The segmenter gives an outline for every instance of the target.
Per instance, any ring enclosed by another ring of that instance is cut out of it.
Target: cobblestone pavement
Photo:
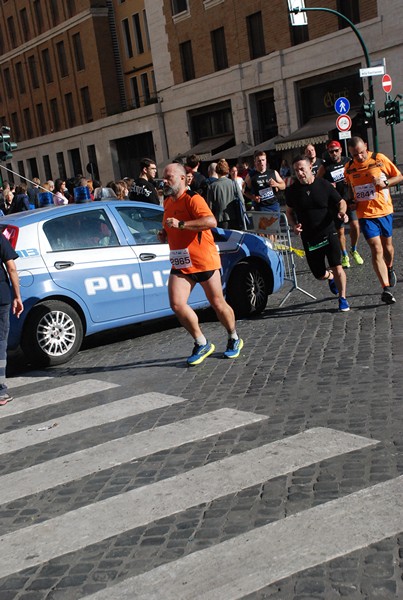
[[[188,569],[186,560],[199,560],[207,599],[279,600],[402,599],[403,522],[402,497],[396,485],[403,473],[402,409],[403,383],[403,216],[395,217],[397,304],[389,307],[380,302],[381,291],[370,264],[369,252],[363,238],[359,248],[366,263],[347,270],[350,313],[338,313],[337,302],[324,283],[316,282],[308,272],[304,259],[296,258],[299,286],[318,297],[315,302],[296,289],[283,307],[278,307],[289,286],[270,298],[264,315],[239,322],[238,329],[246,344],[239,359],[232,361],[219,358],[226,337],[208,312],[203,315],[203,328],[218,350],[199,367],[188,369],[183,362],[193,346],[187,334],[172,319],[156,325],[127,329],[88,340],[83,350],[67,365],[39,372],[20,367],[16,361],[9,367],[15,401],[0,410],[0,537],[3,558],[0,564],[0,600],[75,600],[83,597],[180,599],[201,597],[195,570]],[[151,444],[160,427],[177,427],[183,421],[213,414],[218,422],[223,408],[228,409],[229,424],[205,433],[204,424],[195,425],[192,437],[180,441],[177,429],[163,435],[158,447]],[[86,453],[96,446],[124,438],[130,446],[137,433],[144,449],[130,459],[120,459],[118,449],[111,452],[117,463],[112,462],[103,446],[95,460]],[[61,484],[58,477],[71,462],[69,454],[82,451],[86,470]],[[266,445],[271,453],[266,476],[253,471],[265,462],[252,457]],[[257,572],[240,555],[245,543],[252,543],[252,562],[267,561]],[[308,450],[303,432],[329,436],[329,444],[321,442]],[[201,486],[202,467],[217,468]],[[112,408],[132,397],[123,415]],[[357,498],[358,512],[353,514],[349,499]],[[387,501],[383,515],[372,506]],[[257,535],[262,526],[268,530],[259,543]],[[340,433],[344,435],[334,451],[331,446]],[[232,463],[237,476],[225,478]],[[369,490],[369,506],[360,494]],[[289,447],[283,466],[277,463]],[[192,493],[179,493],[182,484]],[[392,481],[391,493],[384,485]],[[215,577],[224,579],[214,587]],[[181,580],[181,568],[188,576]]]

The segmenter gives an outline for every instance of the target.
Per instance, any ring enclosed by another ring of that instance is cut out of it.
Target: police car
[[[0,218],[0,230],[7,237],[19,256],[16,261],[25,311],[19,319],[11,318],[9,349],[21,347],[28,362],[40,366],[59,365],[71,359],[79,350],[84,336],[119,327],[172,315],[168,300],[167,283],[170,270],[169,246],[159,242],[157,235],[162,226],[163,208],[158,206],[139,202],[110,200],[37,209]],[[284,269],[281,254],[273,250],[269,241],[250,233],[217,229],[213,230],[222,261],[222,280],[227,299],[239,317],[263,311],[269,294],[277,291],[283,285]],[[196,309],[208,306],[201,286],[195,286],[190,298],[191,305]]]

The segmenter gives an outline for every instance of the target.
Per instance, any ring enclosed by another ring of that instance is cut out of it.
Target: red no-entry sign
[[[392,89],[392,80],[389,74],[385,74],[382,78],[382,86],[385,93],[390,93]]]

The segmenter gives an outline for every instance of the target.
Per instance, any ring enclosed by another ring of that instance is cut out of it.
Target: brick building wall
[[[50,12],[50,2],[40,4],[40,17],[35,10],[35,2],[20,0],[16,2],[1,3],[0,8],[1,22],[9,24],[3,31],[3,42],[4,50],[0,58],[3,94],[0,99],[0,117],[3,124],[12,124],[16,141],[26,140],[86,123],[106,115],[111,106],[119,106],[119,97],[114,59],[112,50],[106,3],[90,1],[60,2],[56,4],[57,13]],[[64,69],[61,63],[61,54],[64,58]],[[10,26],[16,35],[10,35]]]
[[[33,27],[32,38],[20,46],[10,50],[8,28],[0,41],[0,74],[2,79],[0,106],[0,121],[12,126],[14,134],[13,117],[19,120],[21,135],[17,151],[10,166],[30,173],[31,166],[36,158],[41,177],[50,169],[54,178],[60,174],[60,157],[64,158],[68,177],[75,173],[72,156],[80,156],[83,166],[95,152],[101,177],[105,181],[125,175],[136,175],[136,164],[143,151],[142,140],[147,138],[147,148],[160,166],[197,143],[193,120],[195,113],[200,110],[209,119],[209,111],[221,106],[230,107],[235,142],[256,143],[256,132],[261,126],[261,97],[272,98],[273,115],[280,135],[286,136],[305,123],[301,104],[301,89],[318,81],[331,82],[336,73],[356,73],[365,62],[360,44],[350,28],[339,30],[338,19],[329,13],[309,13],[309,41],[294,46],[291,41],[296,32],[290,28],[286,0],[189,0],[189,10],[172,17],[172,5],[183,5],[183,0],[92,0],[51,0],[58,6],[60,22],[53,26],[49,0],[39,0],[44,12],[42,34],[37,31],[34,11],[35,1],[0,2],[0,16],[5,23],[11,14],[17,23],[16,36],[23,36],[20,10],[31,11]],[[401,0],[353,0],[347,5],[360,7],[361,22],[357,26],[367,44],[371,60],[386,59],[387,69],[392,76],[396,92],[403,93],[403,79],[401,67],[403,5]],[[52,83],[45,82],[43,65],[39,71],[40,87],[29,93],[9,95],[5,83],[7,67],[14,90],[17,84],[16,63],[20,61],[25,79],[29,81],[29,57],[42,62],[42,50],[48,45],[52,69],[59,69],[55,43],[64,40],[70,70],[75,60],[72,36],[80,31],[86,70],[69,71],[68,77],[55,77]],[[147,46],[142,54],[134,51],[132,57],[126,57],[121,23],[128,18],[130,34],[134,45],[133,15],[138,14],[141,21],[144,8],[147,15],[151,52]],[[251,59],[247,28],[247,17],[261,11],[265,52]],[[137,109],[131,106],[133,77],[141,78],[146,73],[150,88],[155,93],[154,104],[141,104]],[[219,70],[215,68],[210,32],[222,27],[225,32],[228,66]],[[179,45],[189,40],[194,44],[195,77],[184,82]],[[390,129],[378,119],[380,147],[390,155]],[[65,94],[71,94],[78,125],[69,127],[65,103]],[[90,87],[92,120],[87,123],[80,90]],[[49,105],[50,100],[56,100],[60,108],[59,131],[51,131],[52,115]],[[383,106],[384,96],[379,79],[374,78],[374,88],[377,110]],[[42,103],[45,114],[45,132],[38,133],[37,106]],[[33,135],[26,137],[24,111],[31,108]],[[109,15],[112,7],[115,18],[116,45],[112,43]],[[395,130],[398,146],[403,144],[403,125]],[[322,0],[321,6],[337,9],[337,0]],[[315,0],[306,0],[307,6],[316,4]],[[121,156],[123,147],[127,147],[126,156]]]
[[[226,0],[209,8],[205,8],[206,2],[189,0],[189,10],[187,18],[176,20],[172,17],[171,0],[164,0],[164,15],[166,19],[166,28],[169,41],[169,50],[175,84],[183,82],[179,44],[191,40],[196,79],[215,72],[211,45],[210,32],[220,27],[224,27],[229,67],[247,62],[251,59],[248,37],[247,18],[256,13],[261,12],[265,47],[265,55],[292,47],[291,30],[286,0],[272,0],[268,2],[261,0],[238,1]],[[338,18],[332,14],[324,12],[309,12],[308,17],[309,40],[314,40],[339,30]],[[377,17],[377,0],[354,0],[359,6],[361,21]],[[323,0],[319,5],[324,8],[337,10],[337,0]],[[317,2],[308,2],[306,6],[317,5]]]

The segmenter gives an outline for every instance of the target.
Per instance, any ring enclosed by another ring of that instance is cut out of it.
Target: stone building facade
[[[350,99],[354,133],[367,133],[358,113],[363,100],[360,91],[367,93],[368,80],[359,77],[359,69],[366,66],[363,50],[355,33],[332,13],[323,11],[309,12],[307,26],[291,27],[286,0],[79,0],[9,0],[0,4],[0,13],[5,26],[0,42],[0,71],[2,78],[0,121],[12,128],[12,138],[18,142],[18,149],[6,167],[29,178],[39,175],[41,180],[87,172],[87,166],[105,182],[110,179],[137,174],[138,162],[143,155],[150,156],[161,166],[176,156],[195,150],[206,159],[243,141],[253,147],[266,141],[274,157],[293,152],[308,139],[320,145],[329,135],[336,138],[334,100],[342,94]],[[354,22],[367,47],[371,63],[385,59],[387,71],[393,78],[393,93],[403,92],[401,23],[403,18],[403,5],[400,0],[322,0],[319,7],[342,12]],[[379,149],[391,155],[391,132],[383,120],[377,119]],[[382,108],[385,98],[380,77],[373,77],[373,86],[377,109]],[[395,127],[398,148],[403,146],[403,124]],[[318,6],[316,2],[306,0],[306,7]]]

